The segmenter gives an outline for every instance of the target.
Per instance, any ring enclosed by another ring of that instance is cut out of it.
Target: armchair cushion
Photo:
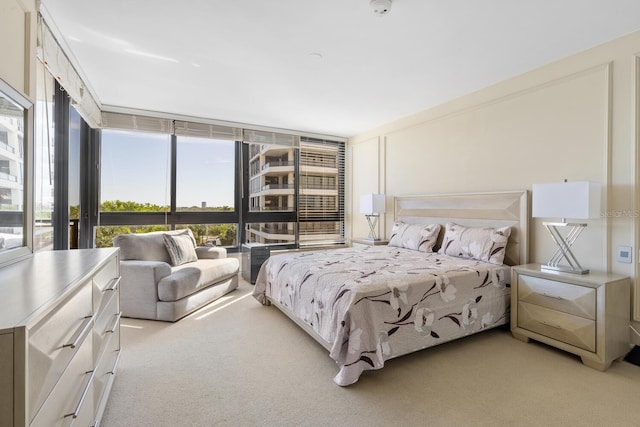
[[[176,266],[195,261],[198,259],[196,254],[194,242],[190,236],[185,234],[177,235],[172,235],[164,233],[163,236],[164,243],[171,260],[172,265]]]
[[[171,259],[165,245],[163,235],[189,235],[193,240],[193,245],[195,248],[195,239],[190,229],[183,230],[164,231],[134,234],[125,234],[114,237],[114,246],[120,247],[121,260],[161,261],[171,264]]]
[[[216,247],[202,246],[200,247],[196,247],[195,249],[198,259],[221,259],[227,257],[227,250],[223,247]]]
[[[218,260],[201,260],[172,267],[172,273],[158,281],[157,285],[158,299],[161,301],[176,301],[194,293],[212,284],[237,275],[239,267],[239,263],[237,259],[233,258],[226,258]]]

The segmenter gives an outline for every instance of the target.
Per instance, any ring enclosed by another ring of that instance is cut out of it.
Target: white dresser
[[[28,258],[0,269],[0,426],[93,426],[99,424],[111,389],[120,352],[119,269],[119,250],[110,248],[80,250],[39,252]]]
[[[599,370],[606,370],[614,360],[624,357],[630,350],[629,324],[630,320],[630,293],[628,277],[603,273],[578,274],[544,271],[536,264],[512,267],[511,320],[511,332],[514,337],[526,342],[530,338],[556,347],[580,356],[584,364]]]

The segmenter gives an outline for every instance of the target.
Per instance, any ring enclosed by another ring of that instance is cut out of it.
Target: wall
[[[635,65],[640,51],[640,31],[430,109],[351,138],[348,145],[352,223],[351,237],[366,235],[367,225],[358,208],[359,195],[376,189],[390,196],[416,194],[531,189],[533,183],[586,180],[603,183],[603,218],[588,221],[588,227],[576,243],[574,252],[584,267],[630,275],[636,283],[637,251],[632,265],[615,261],[614,250],[618,245],[639,246],[635,231],[638,227],[636,191],[638,184],[636,163],[637,79],[640,74],[640,65]],[[542,220],[534,217],[530,231],[530,262],[546,263],[555,246],[542,225]],[[380,234],[388,236],[393,220],[393,201],[389,196]],[[640,321],[640,298],[636,298],[635,317]]]
[[[0,0],[0,78],[15,90],[21,94],[33,104],[36,96],[36,44],[37,14],[34,0]],[[5,264],[27,256],[31,253],[33,230],[33,166],[34,114],[32,108],[27,114],[27,120],[25,124],[25,140],[26,150],[24,158],[24,169],[25,177],[24,188],[26,197],[24,205],[26,226],[23,234],[28,245],[0,253],[0,264]]]
[[[35,92],[36,15],[35,0],[0,0],[0,50],[2,57],[0,64],[0,78],[34,102]]]

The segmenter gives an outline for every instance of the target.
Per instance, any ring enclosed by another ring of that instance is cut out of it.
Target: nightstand
[[[352,246],[362,245],[371,246],[387,245],[388,244],[388,240],[375,240],[363,238],[359,238],[361,239],[352,239],[351,242]]]
[[[603,371],[607,369],[614,360],[623,358],[630,350],[629,332],[630,314],[630,303],[629,278],[619,275],[593,272],[583,275],[542,270],[537,263],[512,267],[511,284],[511,332],[514,337],[525,342],[533,339],[580,356],[585,365]]]
[[[268,245],[253,243],[243,243],[241,249],[242,253],[241,272],[243,278],[252,284],[255,284],[258,273],[262,265],[270,256],[270,248]]]

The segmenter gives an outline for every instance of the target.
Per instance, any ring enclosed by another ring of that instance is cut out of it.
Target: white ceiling
[[[45,10],[69,48],[72,60],[103,106],[116,106],[348,137],[436,105],[640,29],[640,0],[394,0],[390,13],[379,18],[369,7],[369,0],[109,0],[42,0]]]

